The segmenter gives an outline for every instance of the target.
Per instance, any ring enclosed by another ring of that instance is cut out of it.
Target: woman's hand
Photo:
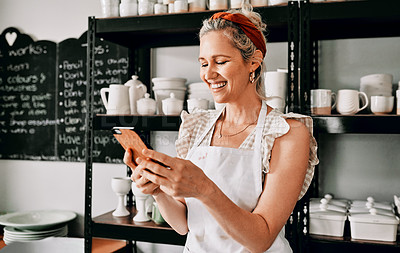
[[[137,165],[133,160],[133,154],[132,150],[129,149],[125,151],[124,158],[123,160],[125,164],[131,168],[132,172],[131,180],[135,182],[136,186],[140,189],[142,193],[148,194],[155,195],[159,194],[162,191],[159,189],[159,185],[157,185],[151,182],[147,179],[143,177],[142,178],[140,167],[139,169]]]
[[[164,154],[151,150],[146,149],[141,152],[149,159],[144,160],[139,158],[135,161],[139,164],[136,169],[140,175],[155,184],[160,185],[160,189],[167,194],[174,197],[196,197],[194,198],[204,197],[212,191],[212,181],[205,175],[203,171],[188,160],[178,158],[174,158]]]

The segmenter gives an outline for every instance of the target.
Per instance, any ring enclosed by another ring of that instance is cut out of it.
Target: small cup
[[[154,5],[154,14],[167,14],[168,12],[168,6],[164,4],[158,3]]]
[[[258,7],[267,6],[268,4],[268,0],[252,0],[250,1],[252,6],[254,7]]]
[[[102,17],[106,18],[107,17],[118,17],[119,15],[119,0],[100,0],[101,5]]]
[[[338,90],[337,103],[336,107],[338,112],[343,115],[353,115],[367,107],[369,103],[366,93],[355,90],[346,89]],[[362,100],[364,104],[360,108],[360,98],[364,96],[364,100]]]
[[[332,108],[335,108],[336,104],[336,94],[330,90],[328,89],[312,89],[311,92],[310,103],[311,101],[311,113],[315,115],[330,115],[331,113]]]
[[[371,110],[374,114],[378,115],[387,114],[391,112],[393,110],[394,98],[393,96],[371,96]]]
[[[204,0],[189,0],[189,12],[194,12],[205,11],[206,9],[206,1]]]
[[[168,3],[168,13],[171,13],[169,14],[174,13],[174,3]]]
[[[174,3],[174,13],[181,13],[188,12],[188,4],[187,0],[176,0]]]
[[[139,1],[138,8],[138,14],[141,15],[150,15],[154,13],[154,2],[148,1]]]
[[[174,115],[179,115],[183,109],[183,100],[182,100],[175,98],[175,94],[174,93],[170,93],[170,97],[162,100],[162,110],[165,115],[173,116]]]
[[[138,4],[135,2],[127,2],[129,3],[122,2],[120,5],[120,15],[121,17],[132,16],[138,15]]]

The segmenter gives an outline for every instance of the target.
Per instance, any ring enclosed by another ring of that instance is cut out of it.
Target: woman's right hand
[[[146,194],[157,195],[161,192],[162,192],[159,187],[159,185],[153,183],[147,179],[143,177],[142,176],[142,169],[138,168],[137,164],[134,160],[133,155],[133,153],[131,149],[127,149],[125,152],[123,160],[125,164],[131,168],[132,172],[131,180],[135,182],[136,186],[140,189],[142,193]]]

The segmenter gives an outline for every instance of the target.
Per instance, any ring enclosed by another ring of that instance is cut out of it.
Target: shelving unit
[[[310,89],[318,87],[318,40],[391,36],[400,36],[400,2],[387,0],[377,1],[349,1],[314,3],[300,0],[300,9],[296,1],[289,1],[288,6],[275,6],[255,8],[263,17],[268,25],[268,42],[288,42],[288,67],[289,71],[288,92],[288,101],[289,111],[309,114],[309,96]],[[98,37],[129,48],[130,68],[131,74],[137,74],[145,84],[151,84],[150,65],[150,49],[157,47],[198,45],[197,35],[203,19],[210,17],[215,11],[206,12],[101,19],[89,18],[88,41],[88,66],[87,73],[94,73],[94,38]],[[109,213],[92,218],[92,155],[93,137],[97,130],[108,130],[115,126],[134,126],[136,131],[177,131],[180,124],[180,117],[152,116],[147,117],[128,115],[93,115],[93,76],[88,74],[87,96],[88,112],[86,120],[86,178],[85,221],[85,252],[91,252],[91,237],[115,238],[130,241],[135,240],[183,245],[185,238],[179,235],[170,228],[153,224],[133,224],[131,217],[117,220]],[[347,238],[341,239],[325,237],[308,236],[308,198],[304,198],[297,205],[286,227],[286,234],[295,252],[357,252],[361,250],[375,249],[374,252],[398,252],[400,243],[389,244],[372,242],[356,242]],[[313,116],[316,133],[329,134],[362,133],[384,133],[399,134],[400,116],[376,116],[368,115],[346,116]],[[297,70],[300,64],[302,85],[298,86]],[[301,63],[298,59],[301,51]]]
[[[396,10],[400,10],[400,2],[388,0],[378,1],[358,1],[311,3],[307,0],[301,2],[300,8],[301,24],[305,28],[301,35],[302,64],[301,77],[302,83],[307,85],[301,85],[301,112],[310,114],[309,94],[310,89],[318,88],[318,41],[323,40],[387,37],[400,37],[400,13]],[[313,116],[314,124],[314,130],[317,136],[321,134],[400,134],[400,116],[394,115],[377,116],[370,114],[358,114],[353,116],[334,115],[326,116]],[[344,252],[400,252],[399,238],[393,243],[388,242],[353,240],[348,236],[336,237],[310,235],[308,239],[307,252]],[[313,197],[318,197],[318,168],[315,173]]]
[[[130,67],[131,74],[136,74],[143,83],[151,84],[150,61],[150,49],[158,47],[198,45],[199,43],[197,36],[203,20],[210,17],[215,11],[203,12],[129,17],[121,18],[109,18],[103,19],[89,18],[88,41],[88,65],[87,73],[92,73],[95,68],[94,62],[95,46],[94,42],[96,37],[127,47],[129,51]],[[86,120],[86,178],[85,221],[85,252],[91,252],[91,243],[92,237],[114,238],[130,241],[142,241],[184,245],[185,237],[179,235],[169,227],[157,225],[151,222],[146,224],[134,224],[131,217],[120,219],[115,218],[109,213],[93,218],[92,213],[92,166],[93,162],[91,153],[94,136],[97,130],[107,130],[117,126],[133,126],[136,130],[147,134],[151,131],[177,131],[181,122],[179,117],[119,115],[93,115],[93,87],[94,83],[93,76],[87,75],[87,98],[88,112]],[[289,74],[297,68],[299,51],[298,14],[299,16],[298,2],[291,1],[288,5],[255,8],[262,16],[268,27],[267,37],[269,42],[289,42],[289,66]],[[303,220],[305,200],[297,204],[296,210],[287,224],[286,234],[293,247],[297,249],[304,227]],[[291,79],[292,84],[297,83],[297,72]],[[291,92],[295,97],[299,97],[296,89],[292,87]],[[135,211],[132,206],[131,211],[134,215]],[[152,90],[149,85],[148,90]]]

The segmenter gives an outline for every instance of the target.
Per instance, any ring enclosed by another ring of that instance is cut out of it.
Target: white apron
[[[221,147],[211,146],[198,146],[202,141],[218,119],[222,112],[216,116],[202,135],[196,141],[192,149],[188,152],[187,159],[202,169],[207,176],[222,190],[227,197],[240,207],[250,212],[255,208],[257,204],[262,191],[262,173],[261,140],[267,109],[264,101],[262,105],[256,128],[254,149],[250,150]],[[223,230],[201,202],[194,198],[185,198],[188,212],[188,226],[189,230],[185,247],[184,252],[207,253],[221,252],[225,253],[248,252],[248,250],[229,236]],[[292,252],[288,242],[284,236],[284,228],[283,228],[270,248],[267,252],[280,253],[287,253]]]

